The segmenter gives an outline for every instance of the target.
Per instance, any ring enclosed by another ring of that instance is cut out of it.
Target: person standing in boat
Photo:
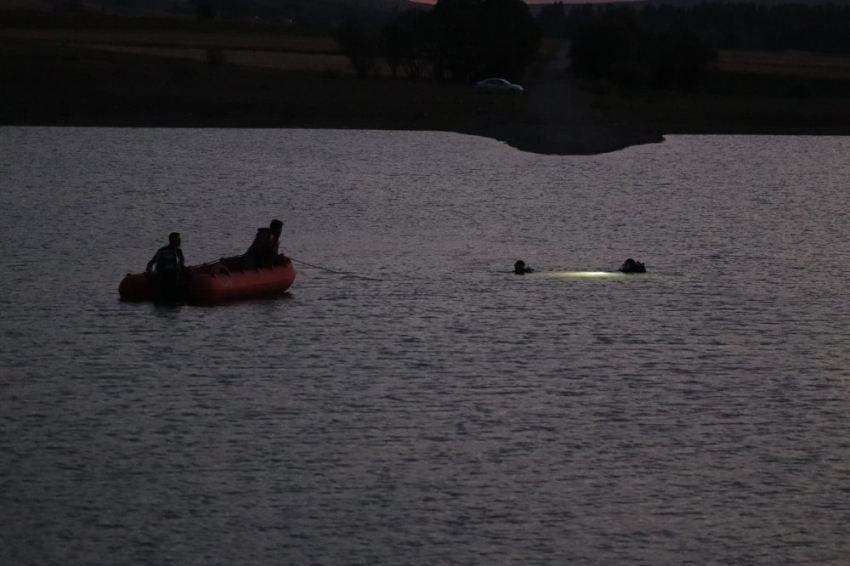
[[[282,222],[277,219],[273,219],[268,228],[259,228],[253,242],[246,253],[243,256],[243,260],[245,269],[252,269],[260,267],[270,267],[276,265],[284,265],[288,259],[279,254],[279,242],[282,231]]]

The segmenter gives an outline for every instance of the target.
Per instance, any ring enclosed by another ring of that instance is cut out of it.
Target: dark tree
[[[404,29],[399,23],[391,22],[382,28],[382,49],[385,60],[390,69],[393,80],[397,78],[397,69],[402,64],[410,49],[409,45],[410,43],[409,38]]]
[[[556,2],[552,4],[546,4],[539,11],[536,19],[543,33],[546,37],[561,38],[566,38],[566,11],[563,2]]]
[[[577,31],[597,18],[597,13],[594,4],[575,5],[571,7],[566,17],[564,24],[564,34],[567,39],[571,39],[575,37]]]
[[[658,88],[675,89],[683,91],[693,91],[704,78],[709,64],[716,60],[717,53],[693,34],[687,34],[662,36],[657,39],[657,61],[653,69],[652,79],[654,87]]]
[[[572,60],[574,72],[579,78],[612,78],[616,71],[628,68],[635,69],[648,65],[647,51],[649,47],[649,40],[639,25],[633,11],[628,9],[611,10],[581,27],[572,41],[570,53]]]
[[[424,72],[428,55],[428,13],[416,9],[403,12],[393,21],[384,26],[382,30],[382,46],[385,59],[394,79],[397,75],[397,70],[400,65],[410,79],[420,79]]]
[[[434,50],[431,55],[435,78],[442,80],[447,72],[455,80],[469,80],[474,76],[476,63],[476,42],[475,34],[478,30],[476,18],[478,7],[483,0],[439,0],[431,12],[433,27]]]
[[[379,52],[377,39],[355,19],[348,19],[335,30],[334,36],[342,51],[350,60],[358,77],[364,79],[374,72],[377,65]]]
[[[540,29],[529,10],[527,4],[520,0],[487,0],[482,4],[481,15],[482,37],[480,58],[482,66],[476,79],[486,76],[501,76],[511,80],[521,80],[525,70],[534,60],[537,55],[542,34]]]
[[[217,13],[215,9],[209,1],[204,0],[204,1],[199,2],[197,9],[197,16],[199,20],[203,21],[207,21],[215,19],[217,17]]]
[[[709,64],[716,59],[716,51],[695,34],[687,31],[684,22],[678,21],[673,13],[650,7],[641,12],[628,8],[609,9],[578,29],[572,42],[571,51],[574,72],[578,78],[605,79],[625,88],[639,88],[651,85],[657,88],[693,91],[706,74]]]
[[[523,0],[439,0],[431,12],[434,29],[434,49],[432,56],[435,73],[439,79],[446,71],[455,81],[470,81],[489,75],[498,75],[513,80],[518,80],[536,55],[541,35],[541,31]]]

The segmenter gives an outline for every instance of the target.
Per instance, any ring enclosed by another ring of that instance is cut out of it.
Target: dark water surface
[[[0,565],[560,564],[846,564],[850,555],[850,223],[850,138],[672,137],[665,143],[594,157],[548,157],[522,153],[491,140],[448,134],[374,132],[0,128]],[[283,249],[301,261],[370,278],[332,273],[302,264],[289,297],[205,308],[120,303],[116,286],[126,271],[139,271],[172,229],[180,231],[191,264],[242,251],[273,216],[285,221]],[[566,272],[611,270],[629,255],[647,263],[646,276],[577,277]],[[545,272],[519,278],[506,272],[518,258]]]

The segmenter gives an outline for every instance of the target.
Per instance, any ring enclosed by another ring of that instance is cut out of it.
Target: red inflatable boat
[[[193,276],[187,283],[183,294],[186,301],[192,304],[210,304],[282,293],[292,285],[296,276],[296,271],[290,260],[281,255],[281,265],[246,270],[242,268],[243,260],[238,256],[190,267]],[[129,301],[151,301],[162,297],[164,291],[158,283],[155,277],[145,273],[129,274],[119,283],[119,293],[122,300]]]

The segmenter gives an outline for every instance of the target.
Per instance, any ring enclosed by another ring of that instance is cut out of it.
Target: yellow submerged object
[[[599,271],[560,271],[558,272],[539,273],[543,276],[557,278],[594,278],[598,279],[607,278],[621,278],[627,275],[623,273],[614,271],[613,272]]]

